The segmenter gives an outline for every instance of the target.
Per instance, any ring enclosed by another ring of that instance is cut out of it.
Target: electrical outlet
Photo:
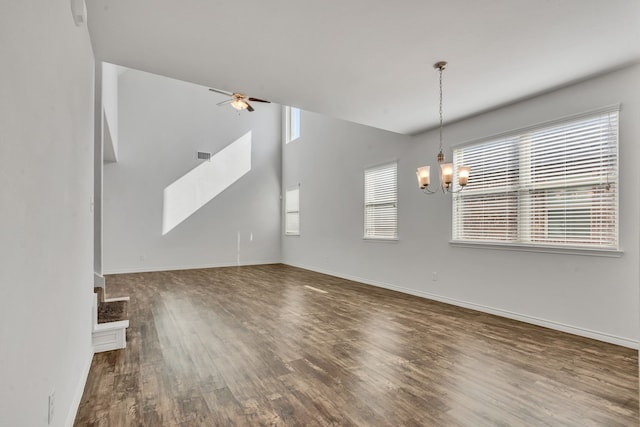
[[[48,424],[50,425],[53,421],[55,405],[55,391],[52,391],[49,396],[48,399]]]
[[[432,271],[432,281],[436,282],[437,280],[438,282],[438,273],[434,271],[433,273]]]

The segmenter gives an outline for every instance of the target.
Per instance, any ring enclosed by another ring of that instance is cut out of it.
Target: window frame
[[[398,160],[394,158],[394,160],[370,166],[364,168],[363,175],[363,240],[377,242],[396,242],[399,240],[398,207]],[[392,202],[375,202],[367,203],[367,177],[369,173],[382,170],[390,166],[394,167],[393,178],[395,186],[394,191],[394,198]],[[367,234],[368,226],[368,212],[367,208],[374,204],[379,206],[389,204],[393,204],[394,215],[393,222],[394,220],[393,236],[386,236],[379,234]]]
[[[566,235],[566,230],[571,224],[565,224],[565,243],[553,243],[535,240],[541,238],[530,232],[527,235],[527,229],[532,227],[532,216],[526,213],[522,219],[519,208],[524,204],[529,208],[536,206],[520,198],[527,197],[522,189],[513,192],[517,198],[518,213],[516,219],[516,236],[515,240],[464,239],[457,228],[459,222],[457,208],[460,201],[473,196],[471,193],[463,191],[452,196],[452,231],[450,243],[452,246],[504,250],[519,250],[531,252],[560,253],[617,257],[621,256],[623,252],[620,247],[620,211],[619,207],[620,191],[619,183],[620,167],[620,139],[619,135],[620,103],[610,106],[542,123],[516,130],[460,144],[454,147],[454,166],[458,165],[458,152],[471,147],[485,145],[515,139],[515,146],[518,153],[517,168],[517,188],[528,188],[526,180],[530,180],[529,172],[520,169],[529,167],[534,148],[527,139],[536,132],[551,131],[581,120],[597,119],[600,115],[615,114],[615,127],[612,131],[614,135],[609,153],[615,156],[612,167],[613,177],[610,182],[615,191],[609,207],[614,209],[612,216],[615,220],[613,245],[609,246],[577,242],[570,242],[570,237]],[[580,191],[576,185],[567,184],[559,188],[560,192]],[[505,189],[491,194],[507,196],[511,192]],[[543,238],[552,240],[547,229]],[[596,186],[594,183],[586,183],[582,187]],[[544,205],[549,213],[553,205]],[[525,146],[529,151],[523,155],[522,151]],[[536,193],[529,189],[529,198]],[[526,241],[532,236],[537,236],[531,241]],[[580,159],[588,158],[587,152]],[[590,202],[593,207],[593,195]],[[520,183],[524,178],[525,184]],[[574,172],[574,177],[579,175]],[[548,196],[553,196],[550,191]]]

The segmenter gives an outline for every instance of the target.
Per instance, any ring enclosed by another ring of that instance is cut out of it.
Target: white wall
[[[619,258],[451,247],[448,243],[451,237],[451,201],[449,196],[424,196],[417,188],[414,169],[424,163],[435,164],[437,149],[437,131],[410,138],[303,112],[301,138],[285,146],[283,156],[283,187],[301,183],[301,236],[283,236],[283,262],[290,264],[491,312],[629,346],[637,345],[639,327],[638,323],[639,197],[640,172],[637,166],[640,147],[640,66],[634,66],[445,127],[445,142],[448,146],[621,102],[620,129],[620,245],[625,254]],[[399,241],[395,243],[363,242],[363,168],[398,158],[399,162]],[[432,272],[438,272],[438,281],[432,281]]]
[[[101,65],[102,71],[101,94],[102,100],[103,118],[104,152],[104,160],[110,162],[115,162],[118,158],[118,82],[119,68],[115,65],[103,61]]]
[[[280,209],[281,151],[280,106],[268,104],[255,104],[256,111],[238,113],[229,106],[219,107],[214,104],[226,98],[200,86],[130,69],[119,77],[119,158],[117,163],[104,164],[103,269],[105,273],[160,270],[280,262]],[[165,188],[203,162],[195,157],[197,151],[216,153],[248,132],[252,132],[251,170],[179,225],[163,235],[163,196]]]
[[[91,340],[92,256],[92,217],[89,200],[92,194],[93,118],[93,56],[86,27],[75,27],[68,0],[27,0],[0,2],[0,184],[0,303],[0,426],[47,426],[48,394],[55,390],[55,412],[52,426],[70,425],[77,409],[92,356]]]

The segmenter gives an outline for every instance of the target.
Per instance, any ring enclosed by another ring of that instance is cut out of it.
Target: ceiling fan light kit
[[[231,102],[231,106],[237,110],[240,110],[247,109],[249,105],[244,100],[240,99],[235,99]]]
[[[440,191],[444,192],[456,193],[462,191],[467,185],[471,170],[470,166],[458,166],[458,183],[460,188],[456,190],[453,189],[454,168],[453,163],[445,163],[445,156],[443,150],[442,133],[443,135],[443,103],[442,74],[447,65],[447,61],[440,61],[433,65],[435,69],[439,71],[439,88],[440,92],[439,105],[439,151],[437,157],[437,161],[440,166],[440,182],[438,187],[430,188],[430,166],[422,166],[417,169],[416,173],[419,187],[425,194],[430,195]]]

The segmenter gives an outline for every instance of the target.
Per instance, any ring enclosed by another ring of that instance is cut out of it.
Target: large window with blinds
[[[397,162],[378,166],[366,169],[364,173],[364,239],[379,239],[394,240],[398,238],[397,225]]]
[[[618,106],[592,113],[526,129],[489,140],[469,144],[454,150],[454,163],[471,167],[471,177],[465,190],[453,196],[453,240],[464,242],[488,242],[540,246],[560,246],[618,250]]]

